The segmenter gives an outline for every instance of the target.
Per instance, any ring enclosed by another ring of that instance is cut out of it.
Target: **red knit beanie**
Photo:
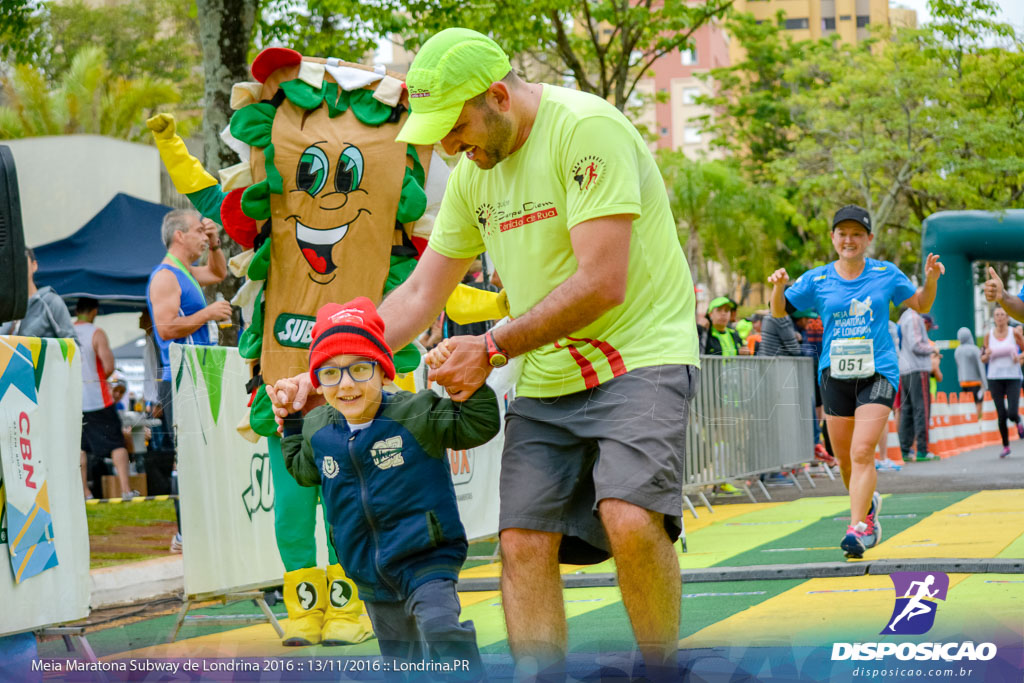
[[[320,308],[312,333],[312,341],[310,347],[310,375],[313,386],[318,387],[317,369],[332,357],[340,355],[357,355],[377,361],[384,375],[390,380],[395,378],[395,370],[392,351],[384,340],[384,324],[372,302],[367,297],[358,297],[343,305],[329,303]]]

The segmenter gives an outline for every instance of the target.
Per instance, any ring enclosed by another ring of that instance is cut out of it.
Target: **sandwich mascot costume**
[[[222,138],[244,161],[219,172],[219,183],[188,151],[171,115],[160,114],[146,121],[177,191],[186,195],[201,214],[221,224],[228,236],[247,250],[230,260],[231,271],[248,280],[231,302],[246,309],[252,305],[251,323],[239,340],[239,353],[252,364],[249,421],[239,429],[251,439],[267,436],[273,482],[276,541],[285,570],[283,596],[289,617],[283,643],[296,646],[358,643],[373,635],[362,604],[328,540],[329,567],[317,567],[314,531],[319,489],[299,487],[285,469],[271,405],[262,385],[308,371],[308,347],[317,310],[324,304],[366,296],[376,303],[408,277],[425,245],[448,177],[448,166],[428,147],[416,147],[394,141],[407,115],[405,85],[399,75],[334,59],[304,57],[291,49],[271,48],[260,53],[250,68],[255,81],[235,84],[230,100],[234,113]],[[507,298],[461,285],[446,305],[447,314],[459,323],[500,318],[507,314]],[[420,351],[411,344],[395,353],[396,371],[409,374],[420,364]],[[401,388],[414,389],[412,373],[396,381]]]

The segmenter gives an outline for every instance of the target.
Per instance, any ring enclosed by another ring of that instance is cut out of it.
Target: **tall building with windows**
[[[712,69],[729,65],[729,39],[721,23],[715,22],[701,27],[695,34],[692,47],[687,50],[674,50],[656,61],[638,89],[643,96],[650,98],[658,92],[664,100],[653,105],[637,120],[657,135],[657,140],[650,146],[654,149],[681,149],[688,157],[717,156],[710,151],[710,135],[701,132],[699,117],[712,113],[710,109],[696,102],[697,96],[714,94],[714,84],[701,79],[697,76]]]
[[[820,38],[836,33],[842,42],[854,44],[869,37],[869,24],[888,24],[890,19],[889,0],[735,0],[734,11],[752,13],[756,19],[773,21],[779,9],[786,13],[785,29],[791,32],[794,39],[803,40]],[[734,42],[730,47],[730,55],[734,62],[742,59],[742,48]]]

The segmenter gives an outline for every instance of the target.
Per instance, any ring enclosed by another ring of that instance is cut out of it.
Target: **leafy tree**
[[[876,26],[873,39],[852,47],[829,41],[793,41],[769,21],[758,25],[749,17],[738,16],[729,24],[747,54],[740,64],[711,72],[721,88],[708,102],[716,107],[716,117],[705,124],[715,136],[715,144],[731,152],[745,176],[763,190],[775,192],[795,208],[780,239],[779,264],[802,270],[832,258],[828,235],[831,215],[842,204],[857,203],[871,211],[875,227],[874,255],[912,266],[919,260],[920,227],[925,217],[939,210],[973,208],[1000,210],[1018,202],[1024,194],[1024,172],[1018,160],[1024,155],[1024,70],[1021,40],[991,18],[994,6],[989,0],[932,0],[935,23],[919,30],[892,31]],[[1010,45],[1012,49],[992,45],[994,40]]]
[[[744,284],[763,281],[775,266],[779,237],[791,210],[787,202],[776,195],[760,188],[744,178],[733,163],[687,159],[681,152],[664,150],[658,154],[658,163],[665,180],[680,240],[689,264],[700,279],[708,279],[710,262],[715,262],[723,268],[729,281]]]
[[[877,46],[838,49],[827,67],[836,78],[818,89],[803,91],[790,97],[792,153],[768,164],[778,183],[796,185],[798,197],[824,201],[831,207],[818,213],[817,224],[824,227],[828,215],[840,204],[854,202],[868,209],[879,232],[876,254],[892,260],[916,263],[921,222],[934,211],[969,208],[1002,210],[1022,194],[1020,156],[1024,149],[1024,131],[1020,119],[1020,86],[1008,86],[1007,81],[1018,80],[1023,63],[1020,54],[987,48],[955,55],[945,52],[933,32],[926,30],[887,35]],[[807,70],[810,65],[800,64],[795,70]]]
[[[108,66],[104,50],[99,47],[86,47],[76,55],[56,88],[52,88],[42,72],[26,64],[17,65],[2,82],[7,105],[0,107],[0,138],[16,138],[46,135],[59,135],[79,133],[96,134],[137,141],[147,137],[143,119],[155,109],[178,102],[179,94],[171,82],[144,75],[131,79],[115,75]]]
[[[46,51],[44,26],[45,8],[41,0],[6,0],[0,3],[0,60],[18,63],[30,63],[40,58]]]
[[[413,49],[440,30],[453,26],[472,28],[493,37],[509,54],[527,56],[532,63],[575,82],[580,89],[606,98],[621,110],[626,107],[639,82],[659,57],[689,46],[698,28],[722,16],[735,0],[706,0],[697,3],[684,0],[539,0],[527,6],[508,0],[463,2],[423,0],[308,0],[308,14],[297,13],[297,0],[268,0],[264,7],[264,33],[273,38],[289,37],[292,44],[363,55],[374,39],[391,35],[403,37],[405,47]],[[333,50],[330,43],[324,44],[319,32],[340,39]]]
[[[259,0],[197,0],[197,11],[203,55],[204,93],[205,108],[203,120],[204,166],[213,171],[238,163],[238,157],[220,138],[219,134],[228,124],[232,111],[230,107],[231,88],[235,83],[250,80],[249,65],[249,49],[251,44]]]
[[[263,0],[257,24],[257,42],[262,45],[281,44],[308,55],[330,57],[359,62],[375,49],[378,39],[392,34],[403,34],[409,24],[407,17],[389,7],[374,3],[355,3],[343,0]],[[353,14],[353,5],[357,5],[358,14]]]
[[[712,108],[716,113],[701,117],[703,130],[711,133],[713,146],[726,150],[739,161],[744,172],[752,178],[760,180],[766,163],[791,151],[793,141],[790,131],[793,121],[789,99],[796,93],[819,87],[833,78],[822,66],[835,50],[832,40],[796,41],[783,29],[785,14],[780,11],[773,22],[758,22],[751,14],[733,13],[728,20],[727,30],[742,46],[743,58],[734,65],[712,69],[699,77],[712,84],[715,94],[698,97],[698,102]],[[807,66],[804,70],[792,69],[797,64]]]
[[[55,80],[70,68],[72,59],[86,46],[104,47],[112,73],[129,78],[145,75],[172,80],[180,86],[195,89],[193,101],[198,101],[198,80],[195,71],[200,59],[196,21],[188,15],[189,3],[181,0],[136,0],[96,6],[79,0],[48,5],[48,24],[52,53],[45,67],[47,74]]]

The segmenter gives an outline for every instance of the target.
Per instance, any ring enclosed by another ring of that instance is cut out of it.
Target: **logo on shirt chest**
[[[403,465],[405,461],[402,455],[403,441],[401,436],[397,436],[375,442],[371,448],[370,453],[374,463],[379,469],[384,470]]]
[[[502,233],[533,223],[558,216],[558,211],[553,201],[527,201],[513,207],[507,199],[496,206],[486,202],[479,205],[476,211],[477,220],[481,234],[488,237],[494,234],[495,230]]]
[[[486,235],[491,234],[496,223],[495,218],[496,211],[494,206],[485,202],[478,207],[476,212],[477,220],[481,234]]]

